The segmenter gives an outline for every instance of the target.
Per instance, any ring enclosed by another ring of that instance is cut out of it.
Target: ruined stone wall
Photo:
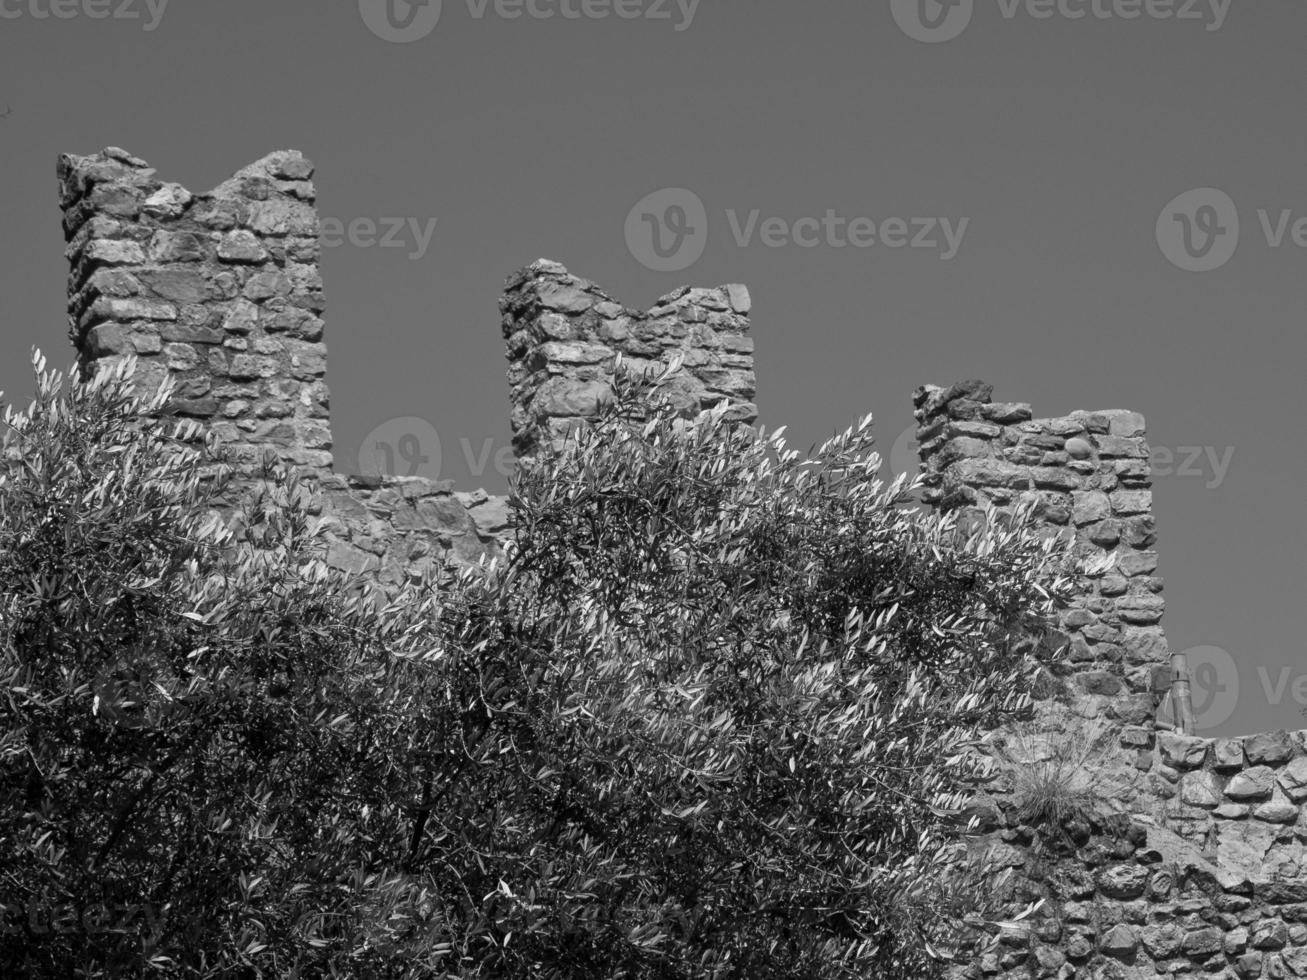
[[[956,975],[1004,978],[1307,977],[1307,732],[1265,734],[1233,739],[1187,737],[1157,728],[1156,704],[1170,677],[1156,543],[1144,418],[1130,411],[1074,412],[1062,418],[1035,419],[1028,403],[994,403],[992,386],[972,380],[946,388],[925,385],[913,395],[926,502],[962,516],[1031,501],[1049,532],[1073,536],[1079,557],[1111,556],[1111,570],[1078,578],[1078,595],[1059,623],[1069,643],[1065,659],[1051,666],[1055,683],[1041,693],[1051,702],[1060,695],[1068,710],[1042,710],[1031,728],[1037,748],[1018,763],[1051,773],[1075,755],[1064,747],[1087,735],[1094,719],[1111,723],[1103,752],[1063,770],[1061,781],[1068,795],[1086,787],[1093,804],[1088,818],[1058,829],[1021,813],[1030,786],[1002,766],[973,809],[982,819],[976,848],[1018,873],[1012,899],[1047,903],[1032,918],[1003,932],[999,949]]]
[[[999,951],[957,971],[966,977],[1307,977],[1307,732],[1207,740],[1159,732],[1155,723],[1157,696],[1170,677],[1143,418],[1129,411],[1082,412],[1038,421],[1026,403],[994,403],[989,385],[969,381],[946,389],[927,385],[913,396],[928,504],[976,512],[1034,499],[1050,533],[1074,535],[1081,556],[1111,555],[1114,568],[1079,579],[1079,596],[1060,621],[1069,645],[1044,693],[1074,709],[1057,717],[1069,727],[1098,717],[1113,726],[1106,754],[1091,767],[1096,812],[1059,844],[1021,815],[1017,785],[1001,769],[976,805],[982,818],[975,843],[1018,871],[1018,895],[1048,901],[1039,914],[1004,931]],[[257,485],[259,464],[272,459],[294,466],[314,491],[311,511],[327,519],[327,561],[388,587],[447,563],[473,562],[498,552],[513,533],[506,499],[455,490],[451,481],[337,473],[332,455],[322,286],[312,165],[295,151],[273,153],[204,195],[160,180],[142,160],[110,148],[91,157],[61,157],[58,176],[68,246],[70,335],[84,370],[135,353],[147,386],[170,374],[179,384],[173,412],[200,420],[233,448],[246,490]],[[609,388],[616,354],[638,370],[680,357],[688,370],[671,392],[687,412],[731,399],[734,419],[751,424],[756,417],[749,293],[743,286],[677,290],[646,311],[631,310],[556,263],[541,260],[510,277],[500,306],[515,453],[523,464],[596,411]]]
[[[1011,798],[1002,798],[986,841],[997,861],[1016,870],[1021,899],[1045,898],[1046,906],[1029,919],[1003,931],[999,949],[956,975],[975,978],[1154,978],[1164,976],[1214,978],[1293,978],[1307,975],[1307,732],[1281,732],[1236,738],[1209,739],[1164,733],[1148,738],[1147,773],[1133,782],[1117,765],[1099,766],[1090,776],[1100,813],[1072,828],[1064,841],[1018,819]]]
[[[1115,566],[1103,573],[1078,578],[1078,599],[1060,620],[1071,645],[1066,660],[1053,668],[1059,684],[1066,687],[1086,715],[1102,713],[1124,725],[1153,724],[1158,693],[1169,684],[1170,654],[1160,621],[1164,611],[1152,503],[1150,467],[1142,415],[1128,411],[1076,412],[1062,418],[1034,419],[1030,404],[993,402],[991,386],[974,380],[945,388],[924,385],[914,395],[918,445],[926,488],[922,499],[942,509],[967,511],[1004,510],[1023,500],[1035,501],[1039,518],[1053,531],[1074,537],[1078,556],[1111,556]]]
[[[352,477],[334,472],[324,329],[325,300],[319,267],[320,243],[312,164],[296,151],[276,152],[245,168],[211,192],[194,195],[179,184],[161,181],[144,161],[112,147],[92,156],[62,156],[58,168],[68,259],[70,336],[85,372],[133,353],[140,359],[136,378],[150,392],[168,375],[178,383],[170,411],[199,420],[225,443],[239,472],[236,495],[255,487],[264,461],[292,465],[315,494],[310,512],[328,519],[326,560],[339,567],[373,575],[387,587],[449,558],[471,560],[496,551],[505,527],[502,504],[456,496],[449,482]]]
[[[510,278],[500,304],[508,356],[513,444],[518,461],[532,458],[543,444],[558,445],[581,418],[594,413],[609,390],[615,356],[620,353],[627,368],[646,373],[680,355],[686,371],[665,390],[682,409],[698,412],[729,398],[733,406],[727,418],[751,425],[756,419],[753,340],[747,335],[751,302],[747,289],[739,284],[710,289],[683,288],[661,298],[649,311],[641,312],[622,306],[589,281],[573,276],[559,264],[542,260]]]
[[[166,374],[178,381],[177,414],[202,419],[227,442],[237,461],[253,466],[267,456],[322,474],[332,468],[323,314],[325,304],[318,264],[320,245],[311,164],[296,152],[275,153],[244,169],[212,192],[195,196],[178,184],[160,181],[144,161],[114,148],[89,157],[65,155],[59,161],[60,196],[68,245],[70,337],[86,369],[129,353],[140,357],[138,379],[155,386]]]
[[[93,156],[61,156],[58,171],[69,267],[70,336],[85,373],[130,354],[140,358],[136,377],[148,393],[167,375],[178,383],[169,411],[198,420],[226,444],[238,468],[237,494],[259,486],[262,463],[275,461],[295,468],[313,495],[309,513],[325,518],[327,562],[390,587],[448,563],[472,563],[500,552],[512,533],[507,498],[454,490],[452,481],[337,473],[332,454],[320,247],[312,164],[296,151],[276,152],[241,170],[217,188],[201,195],[160,179],[145,161],[111,147]],[[709,407],[726,396],[740,403],[733,417],[752,422],[754,385],[748,292],[741,286],[678,290],[644,313],[629,309],[556,263],[542,260],[510,277],[501,305],[515,450],[526,459],[595,411],[612,380],[616,353],[622,353],[631,367],[645,370],[680,355],[689,372],[676,393],[686,407]]]

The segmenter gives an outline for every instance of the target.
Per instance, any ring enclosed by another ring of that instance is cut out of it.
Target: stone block
[[[1226,795],[1232,800],[1243,801],[1269,797],[1275,782],[1276,775],[1273,769],[1263,766],[1255,766],[1233,775],[1225,790]]]
[[[1195,769],[1202,766],[1207,756],[1209,745],[1208,740],[1194,736],[1186,736],[1168,732],[1158,734],[1157,741],[1158,749],[1162,759],[1165,763],[1179,769]]]
[[[1250,764],[1255,766],[1264,765],[1277,766],[1289,761],[1295,755],[1295,745],[1286,731],[1271,732],[1245,737],[1243,741],[1244,751]]]

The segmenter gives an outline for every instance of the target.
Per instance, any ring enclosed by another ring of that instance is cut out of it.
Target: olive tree
[[[952,518],[906,507],[913,485],[879,481],[869,418],[806,455],[787,448],[782,435],[731,424],[727,405],[688,418],[661,394],[677,366],[652,379],[620,372],[600,419],[522,471],[513,488],[516,535],[499,560],[408,583],[390,598],[324,565],[307,491],[293,474],[272,467],[232,524],[213,512],[231,486],[221,444],[163,415],[168,386],[146,403],[130,393],[131,363],[68,387],[37,358],[38,398],[24,415],[6,410],[10,461],[0,483],[0,873],[8,905],[0,947],[0,970],[29,976],[797,978],[933,976],[986,941],[983,923],[1010,912],[994,903],[993,869],[968,859],[965,811],[981,735],[1027,709],[1036,640],[1069,590],[1071,551],[1042,532],[1026,511],[963,531]]]

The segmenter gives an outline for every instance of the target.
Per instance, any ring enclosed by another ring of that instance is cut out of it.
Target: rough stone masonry
[[[509,531],[506,501],[481,492],[455,492],[451,482],[412,477],[365,477],[335,472],[330,424],[319,235],[312,164],[295,151],[276,152],[241,170],[213,191],[194,195],[179,184],[160,181],[144,161],[115,147],[91,156],[62,156],[58,168],[68,259],[70,336],[85,372],[130,353],[139,357],[138,377],[147,388],[169,375],[178,383],[174,412],[201,420],[222,438],[251,484],[264,459],[291,464],[321,493],[313,508],[330,519],[328,562],[391,586],[446,562],[473,562],[497,551]],[[742,286],[677,290],[646,312],[630,310],[556,263],[540,260],[511,278],[501,305],[511,396],[514,446],[521,460],[594,411],[612,376],[612,357],[620,351],[636,368],[682,356],[689,371],[679,394],[690,405],[708,407],[726,397],[738,404],[733,417],[749,423],[756,417],[748,293]]]
[[[1039,847],[1037,829],[1024,824],[1012,797],[1012,772],[999,772],[978,802],[978,846],[1017,870],[1021,894],[1047,900],[1039,914],[1004,931],[998,952],[954,971],[966,977],[1307,977],[1307,733],[1275,733],[1231,740],[1184,737],[1158,730],[1155,705],[1169,665],[1143,417],[1128,411],[1075,412],[1062,418],[1035,419],[1027,404],[994,402],[990,385],[966,382],[946,388],[923,386],[913,395],[928,503],[943,509],[1003,510],[1031,498],[1050,533],[1073,534],[1081,555],[1112,554],[1113,569],[1080,579],[1077,600],[1060,621],[1068,642],[1062,661],[1051,664],[1041,700],[1062,706],[1061,723],[1099,717],[1112,725],[1110,749],[1091,773],[1100,807],[1060,848]],[[177,379],[176,413],[200,420],[232,448],[248,489],[265,459],[289,463],[315,491],[313,509],[327,518],[327,561],[389,588],[425,571],[497,553],[512,534],[505,499],[455,490],[450,481],[337,473],[332,452],[319,237],[312,164],[294,150],[272,153],[205,194],[159,179],[143,160],[111,147],[93,156],[62,156],[57,167],[69,263],[69,332],[83,372],[131,353],[139,356],[141,384]],[[500,303],[515,454],[523,463],[594,413],[610,382],[616,353],[638,368],[682,357],[688,371],[676,394],[686,408],[705,408],[729,398],[738,423],[756,421],[749,292],[742,286],[676,290],[645,311],[631,310],[556,263],[540,260],[510,277]]]

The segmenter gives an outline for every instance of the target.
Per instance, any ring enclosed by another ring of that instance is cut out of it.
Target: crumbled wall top
[[[1061,418],[1035,419],[1028,404],[993,402],[991,386],[973,380],[948,387],[924,386],[913,396],[928,504],[947,509],[1002,510],[1032,498],[1050,533],[1073,534],[1081,555],[1113,557],[1111,570],[1080,577],[1077,599],[1060,619],[1067,646],[1039,691],[1044,718],[1108,718],[1116,727],[1110,757],[1095,775],[1105,802],[1136,823],[1113,839],[1090,835],[1042,881],[1053,901],[1040,917],[1005,937],[1001,951],[958,974],[977,977],[1307,976],[1307,743],[1302,732],[1210,741],[1157,732],[1154,717],[1168,662],[1144,419],[1129,411],[1075,412]],[[326,559],[388,589],[447,563],[473,562],[499,552],[513,534],[506,499],[455,490],[450,480],[337,473],[332,450],[319,237],[312,164],[293,149],[270,154],[204,194],[159,179],[145,161],[114,147],[93,156],[61,156],[57,173],[68,250],[70,335],[84,372],[131,354],[140,358],[139,381],[147,387],[170,375],[178,384],[171,412],[198,419],[232,448],[247,490],[258,484],[262,462],[279,461],[294,466],[314,492],[312,510],[326,519]],[[742,285],[678,289],[644,312],[630,309],[557,263],[541,259],[509,277],[500,306],[515,453],[523,463],[594,413],[609,387],[616,355],[638,369],[681,358],[687,370],[673,392],[687,411],[730,400],[734,420],[751,425],[757,417],[749,293]],[[995,809],[984,820],[986,839],[1032,875],[1042,860],[1025,829]]]

